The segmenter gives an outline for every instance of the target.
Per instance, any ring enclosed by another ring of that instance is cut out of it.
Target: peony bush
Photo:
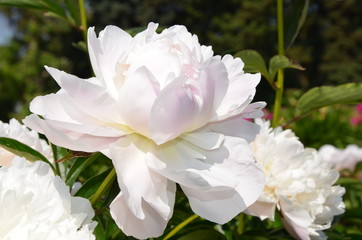
[[[304,70],[302,66],[284,55],[283,34],[283,1],[277,0],[278,55],[271,58],[268,67],[259,53],[253,50],[244,50],[234,54],[215,55],[211,46],[201,45],[197,36],[189,32],[186,26],[176,25],[163,28],[152,22],[143,30],[133,34],[117,26],[109,25],[99,32],[86,24],[84,1],[66,1],[62,4],[51,0],[31,2],[6,0],[0,4],[21,7],[30,7],[47,12],[76,26],[84,34],[84,42],[79,44],[88,53],[92,69],[89,78],[81,78],[48,65],[44,67],[60,88],[57,92],[35,97],[30,104],[30,114],[20,122],[14,119],[7,123],[0,122],[0,239],[98,239],[102,240],[123,239],[228,239],[338,239],[360,237],[360,214],[355,210],[362,207],[362,184],[360,176],[361,149],[356,145],[350,145],[343,151],[332,145],[324,145],[318,150],[305,146],[289,126],[317,109],[333,104],[362,102],[362,85],[351,83],[333,87],[326,86],[310,89],[297,100],[290,115],[283,112],[284,70],[288,68]],[[276,92],[273,110],[266,109],[266,101],[254,101],[259,82],[266,80]],[[80,17],[73,9],[80,9]],[[344,226],[351,223],[349,230]]]

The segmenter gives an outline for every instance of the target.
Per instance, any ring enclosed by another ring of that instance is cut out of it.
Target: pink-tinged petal
[[[155,209],[146,202],[142,200],[142,208],[144,212],[144,217],[140,218],[136,217],[127,204],[126,200],[124,196],[121,192],[113,201],[110,205],[110,212],[112,217],[117,225],[126,235],[134,237],[140,239],[146,239],[152,237],[158,237],[162,235],[168,223],[168,219],[164,219]]]
[[[217,122],[213,122],[206,125],[206,126],[202,128],[202,131],[207,131],[207,130],[220,133],[225,135],[228,136],[232,136],[242,138],[250,142],[254,140],[256,136],[260,131],[260,126],[254,123],[248,121],[244,119],[240,116],[237,116],[230,118]]]
[[[129,135],[119,139],[120,140],[110,146],[110,153],[112,161],[117,173],[118,182],[123,194],[124,199],[135,218],[142,219],[148,218],[147,213],[151,207],[165,222],[171,217],[173,210],[175,190],[175,184],[151,169],[146,164],[146,158],[149,156],[148,151],[151,151],[154,145],[150,143],[147,139],[139,135]]]
[[[126,32],[119,28],[115,26],[108,26],[99,33],[99,37],[97,38],[93,28],[88,28],[88,43],[89,53],[93,69],[95,73],[98,78],[102,79],[110,94],[114,97],[118,96],[119,84],[119,79],[115,79],[116,71],[116,66],[119,60],[127,53],[127,49],[133,38]]]
[[[79,105],[81,109],[89,115],[92,115],[94,118],[101,119],[108,122],[122,122],[116,101],[107,93],[107,89],[101,86],[97,83],[95,78],[89,79],[82,79],[75,76],[53,68],[45,66],[46,69],[57,82],[60,87]]]
[[[149,136],[149,123],[150,119],[151,109],[159,91],[159,85],[152,74],[147,68],[141,67],[128,78],[125,82],[121,90],[119,100],[119,105],[123,120],[133,129],[145,136]]]
[[[33,114],[27,117],[22,121],[26,126],[42,134],[46,135],[50,142],[54,143],[56,145],[78,151],[91,152],[96,152],[106,148],[112,143],[118,140],[120,137],[104,137],[94,136],[87,134],[69,131],[61,128],[57,130],[56,126],[52,125],[51,120],[46,120],[40,119],[37,115]]]
[[[263,111],[266,104],[265,102],[256,102],[250,104],[243,109],[242,113],[237,116],[239,116],[243,118],[260,118],[265,115]]]
[[[267,218],[273,221],[275,221],[274,220],[276,205],[275,203],[270,202],[256,201],[256,202],[249,206],[244,212],[246,214],[258,217],[262,220],[267,219]]]
[[[194,84],[199,90],[197,95],[200,99],[200,107],[197,118],[194,121],[190,130],[194,130],[203,126],[210,120],[214,114],[215,110],[220,104],[225,95],[228,85],[227,72],[224,65],[219,61],[214,58],[210,62],[204,70],[200,72],[197,80]]]
[[[169,81],[172,81],[175,77],[180,75],[182,71],[182,63],[179,57],[171,51],[175,51],[172,46],[167,42],[163,41],[156,41],[143,46],[136,53],[130,56],[127,60],[130,64],[128,71],[128,75],[132,76],[133,72],[143,67],[147,68],[150,73],[157,79],[161,89],[165,87]],[[172,76],[169,76],[171,72]]]
[[[151,139],[158,144],[162,144],[175,138],[189,128],[193,121],[198,110],[198,101],[193,94],[193,86],[184,83],[183,78],[178,78],[164,88],[159,94],[155,102],[151,111],[150,127]]]

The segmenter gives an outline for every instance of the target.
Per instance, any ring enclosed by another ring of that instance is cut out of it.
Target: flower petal
[[[244,212],[246,214],[259,217],[262,220],[267,219],[267,218],[273,221],[274,221],[275,210],[276,208],[276,204],[271,202],[256,201],[256,202],[249,206]]]
[[[162,235],[168,223],[168,219],[164,219],[155,209],[146,202],[142,200],[142,208],[144,213],[144,217],[140,219],[134,215],[133,211],[130,209],[122,192],[113,200],[113,201],[110,205],[110,212],[112,217],[117,225],[126,235],[134,237],[140,239],[144,239],[152,237],[158,237]]]
[[[129,135],[119,139],[120,140],[110,146],[110,152],[112,161],[117,173],[118,182],[121,189],[124,200],[128,206],[130,212],[140,221],[149,218],[148,213],[152,212],[152,216],[155,213],[166,222],[170,219],[173,211],[174,197],[176,189],[175,184],[170,181],[151,169],[150,170],[146,164],[147,152],[152,149],[153,145],[150,145],[147,139],[139,135]]]
[[[108,137],[96,136],[84,133],[75,132],[71,132],[60,127],[55,127],[53,124],[55,123],[50,120],[46,120],[40,119],[37,115],[33,114],[26,117],[23,121],[24,124],[30,128],[42,134],[46,135],[49,140],[56,145],[78,151],[91,152],[96,152],[108,147],[110,143],[117,141],[120,137]]]
[[[192,92],[194,87],[186,84],[185,84],[182,77],[180,77],[169,84],[161,91],[154,104],[152,109],[150,123],[151,135],[151,139],[158,144],[162,144],[175,138],[185,131],[193,121],[198,110],[198,102],[195,98]]]
[[[221,121],[215,122],[210,123],[201,129],[203,131],[207,131],[207,130],[221,133],[227,136],[232,136],[242,138],[248,141],[249,142],[253,141],[260,130],[260,127],[256,124],[251,122],[244,119],[240,116],[234,116],[236,117],[229,118]]]
[[[128,46],[131,42],[132,38],[128,33],[119,28],[115,26],[108,26],[100,32],[98,39],[94,31],[94,27],[88,29],[88,45],[89,53],[93,69],[97,78],[101,79],[104,85],[108,90],[111,95],[116,98],[118,94],[119,86],[117,79],[114,79],[116,72],[116,66],[118,62],[121,58],[127,51]]]
[[[73,75],[64,72],[57,69],[45,66],[46,69],[57,82],[62,89],[69,94],[70,98],[73,99],[76,104],[79,105],[82,110],[96,119],[100,119],[104,121],[111,122],[122,122],[119,111],[119,107],[114,99],[107,93],[107,89],[99,85],[96,78],[86,79],[81,79]]]
[[[159,90],[159,85],[150,71],[145,67],[141,67],[128,78],[125,82],[121,90],[120,95],[119,101],[120,109],[122,117],[129,127],[135,130],[139,133],[145,136],[149,136],[149,121],[150,117],[151,109],[156,98]],[[142,96],[139,96],[141,92]]]

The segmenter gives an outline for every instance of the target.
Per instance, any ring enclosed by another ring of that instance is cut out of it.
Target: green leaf
[[[112,169],[110,168],[99,174],[87,180],[76,193],[75,195],[78,196],[85,198],[89,198],[90,197],[95,193],[102,183]]]
[[[244,50],[235,54],[234,57],[238,57],[241,58],[245,65],[244,67],[244,71],[247,72],[253,73],[260,72],[272,85],[272,79],[268,71],[265,63],[262,57],[257,51],[253,50]]]
[[[299,33],[306,19],[308,11],[309,5],[309,0],[297,0],[291,2],[290,7],[286,12],[285,23],[285,36],[284,38],[285,46],[287,46],[287,49],[291,46]]]
[[[298,101],[296,106],[295,115],[304,115],[316,109],[326,106],[336,104],[348,104],[362,102],[362,83],[349,83],[336,86],[328,86],[316,87],[311,89],[304,94]]]
[[[272,80],[274,81],[275,76],[277,72],[279,69],[292,68],[300,70],[304,70],[306,68],[304,68],[297,62],[294,60],[286,58],[288,57],[277,55],[276,55],[272,57],[269,62],[269,73]]]
[[[55,173],[57,173],[53,165],[49,161],[49,160],[40,153],[32,148],[14,139],[2,137],[0,137],[0,147],[1,147],[10,152],[18,156],[23,157],[30,161],[35,162],[33,161],[39,160],[43,161],[49,164],[54,172]]]
[[[50,14],[48,15],[52,15],[65,20],[69,22],[69,19],[65,10],[61,5],[57,4],[57,2],[52,0],[0,0],[0,5],[5,6],[9,6],[23,8],[31,9],[49,12]]]
[[[71,17],[71,18],[76,25],[79,26],[81,25],[79,10],[79,6],[77,2],[78,1],[72,0],[65,0],[65,3]]]
[[[181,237],[177,238],[177,240],[222,240],[227,239],[221,233],[215,230],[211,229],[201,229],[203,230],[199,230],[191,232]]]
[[[102,157],[104,156],[100,153],[99,152],[92,154],[90,157],[86,158],[80,157],[75,159],[74,163],[73,164],[70,169],[66,178],[66,184],[71,187],[72,187],[74,183],[78,177],[81,172],[94,161],[98,158]]]

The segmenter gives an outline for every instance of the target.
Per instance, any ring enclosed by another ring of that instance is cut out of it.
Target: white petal
[[[117,225],[126,235],[135,237],[139,239],[144,239],[152,237],[158,237],[162,235],[168,223],[168,219],[164,219],[154,208],[150,206],[147,202],[143,201],[142,206],[144,213],[144,218],[141,219],[136,217],[127,204],[125,198],[121,192],[113,201],[110,205],[110,212],[112,217]]]
[[[128,78],[125,82],[121,90],[120,94],[119,103],[122,117],[129,127],[146,136],[150,135],[149,134],[149,125],[151,109],[156,98],[159,90],[159,85],[152,74],[147,68],[141,67]]]
[[[56,69],[45,66],[46,69],[52,76],[57,82],[62,89],[68,93],[70,97],[83,111],[97,119],[101,119],[105,121],[112,122],[121,122],[119,111],[119,107],[114,99],[107,93],[107,89],[95,83],[96,78],[88,79],[81,79],[75,76]]]
[[[276,204],[271,202],[256,201],[256,202],[249,206],[244,212],[246,214],[259,217],[262,221],[263,220],[267,218],[273,221],[274,221],[275,210],[276,208]]]
[[[128,33],[119,28],[115,26],[107,26],[104,30],[100,32],[99,37],[97,38],[93,28],[88,28],[88,43],[89,53],[93,69],[97,77],[104,81],[104,85],[108,90],[111,95],[116,98],[118,94],[118,88],[117,79],[114,79],[116,72],[116,66],[122,55],[126,53],[127,48],[131,42],[132,38]]]
[[[285,227],[288,232],[293,236],[298,239],[303,239],[310,240],[308,228],[313,223],[313,219],[312,218],[307,211],[307,210],[302,207],[292,203],[291,201],[286,198],[282,197],[280,201],[280,207],[282,215],[282,220]]]
[[[185,131],[192,123],[198,110],[198,102],[195,98],[192,92],[193,91],[192,86],[185,85],[182,78],[178,78],[168,85],[161,91],[152,108],[150,125],[151,129],[151,138],[158,144],[162,144],[175,138]]]
[[[237,191],[233,189],[217,191],[200,192],[199,190],[194,189],[183,186],[181,186],[189,201],[191,207],[193,211],[200,216],[210,221],[220,224],[224,224],[229,221],[241,212],[247,207],[242,198],[237,192]]]
[[[32,114],[32,115],[26,117],[23,121],[25,125],[34,130],[47,136],[50,141],[56,145],[78,151],[91,152],[96,152],[108,147],[110,143],[117,141],[120,137],[107,137],[93,136],[88,134],[73,132],[65,131],[62,129],[58,129],[50,125],[52,121],[40,119],[37,115]]]
[[[139,135],[130,135],[122,138],[117,142],[110,146],[110,152],[112,161],[117,173],[118,182],[128,207],[135,217],[142,219],[147,218],[146,213],[144,208],[145,204],[153,208],[164,220],[168,220],[171,216],[173,210],[173,206],[175,189],[175,185],[167,179],[155,172],[146,165],[146,159],[148,155],[147,151],[152,150],[152,146],[149,140]]]
[[[224,138],[225,137],[221,134],[213,132],[190,132],[192,133],[187,133],[183,135],[182,134],[182,138],[195,145],[203,149],[207,150],[211,150],[219,148]]]
[[[217,122],[210,123],[201,129],[205,131],[209,130],[221,133],[227,136],[232,136],[242,138],[250,142],[254,140],[256,136],[260,131],[260,126],[254,123],[248,121],[239,116],[235,116],[237,117],[230,118]]]

